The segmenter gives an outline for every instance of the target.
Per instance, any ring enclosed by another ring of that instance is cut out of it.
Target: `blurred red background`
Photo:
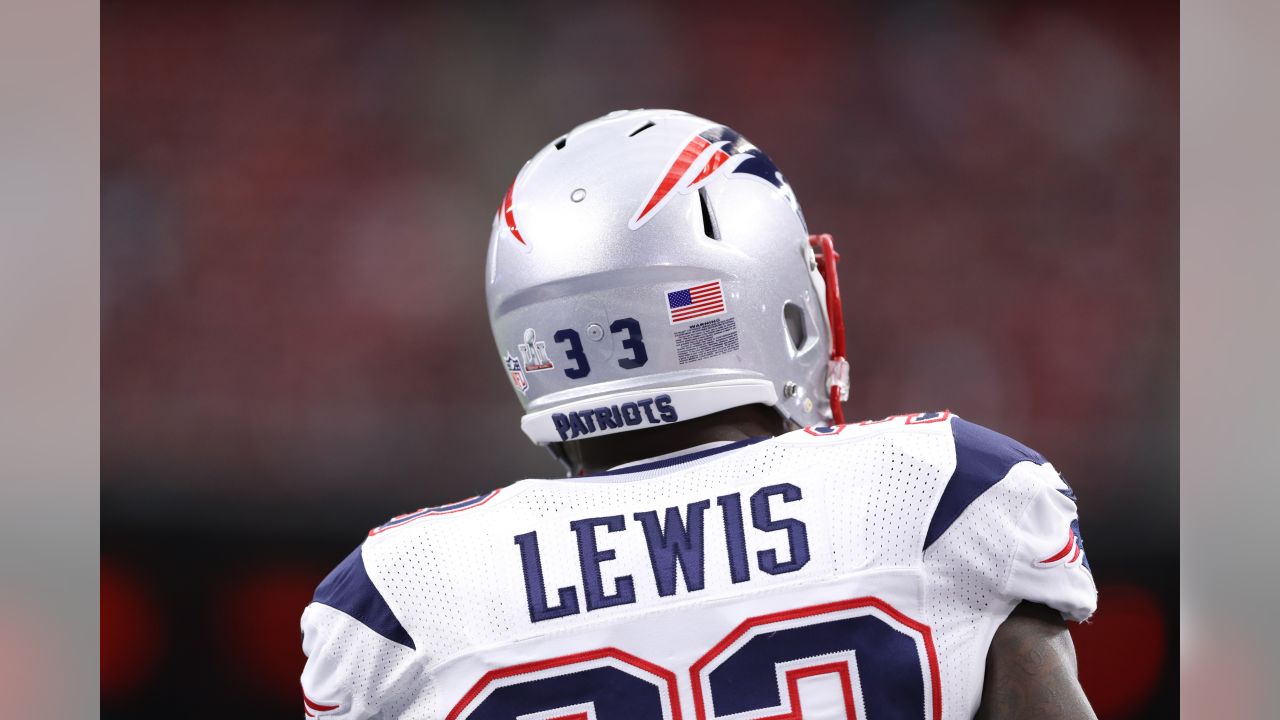
[[[571,126],[617,108],[677,107],[727,123],[770,152],[796,189],[812,229],[837,236],[854,384],[854,418],[946,407],[1037,447],[1069,477],[1081,499],[1085,537],[1103,595],[1095,622],[1077,629],[1083,680],[1103,717],[1165,717],[1174,711],[1177,603],[1177,9],[1171,4],[705,2],[487,4],[161,3],[104,3],[102,92],[103,692],[106,717],[257,717],[297,711],[298,616],[314,585],[374,525],[399,512],[462,497],[559,468],[519,433],[517,407],[491,341],[482,297],[481,270],[490,221],[503,191],[526,158]]]

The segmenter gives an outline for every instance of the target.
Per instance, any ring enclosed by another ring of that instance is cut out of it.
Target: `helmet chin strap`
[[[844,417],[841,403],[847,401],[850,393],[849,376],[849,365],[845,355],[845,339],[842,308],[837,271],[838,254],[835,249],[832,234],[809,235],[809,242],[815,253],[815,259],[826,284],[826,305],[831,337],[831,353],[828,365],[827,383],[833,420],[836,425],[844,424]]]

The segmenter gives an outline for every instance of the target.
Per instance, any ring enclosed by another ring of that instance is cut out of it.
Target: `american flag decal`
[[[724,312],[725,306],[721,282],[717,280],[711,282],[683,289],[667,292],[670,323],[675,324]]]

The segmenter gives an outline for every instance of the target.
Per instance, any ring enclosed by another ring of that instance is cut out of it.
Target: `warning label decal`
[[[694,324],[675,333],[678,363],[682,365],[738,351],[739,341],[735,318],[717,318]]]

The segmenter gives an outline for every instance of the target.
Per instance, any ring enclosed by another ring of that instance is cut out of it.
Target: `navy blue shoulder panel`
[[[414,642],[368,576],[363,560],[362,546],[357,548],[330,573],[316,589],[313,602],[325,605],[347,614],[389,640],[414,649]]]
[[[1015,440],[986,428],[953,416],[951,420],[956,452],[956,467],[935,509],[925,537],[924,549],[928,548],[957,520],[967,507],[987,490],[1004,478],[1015,464],[1026,460],[1043,465],[1046,461],[1043,456]]]

